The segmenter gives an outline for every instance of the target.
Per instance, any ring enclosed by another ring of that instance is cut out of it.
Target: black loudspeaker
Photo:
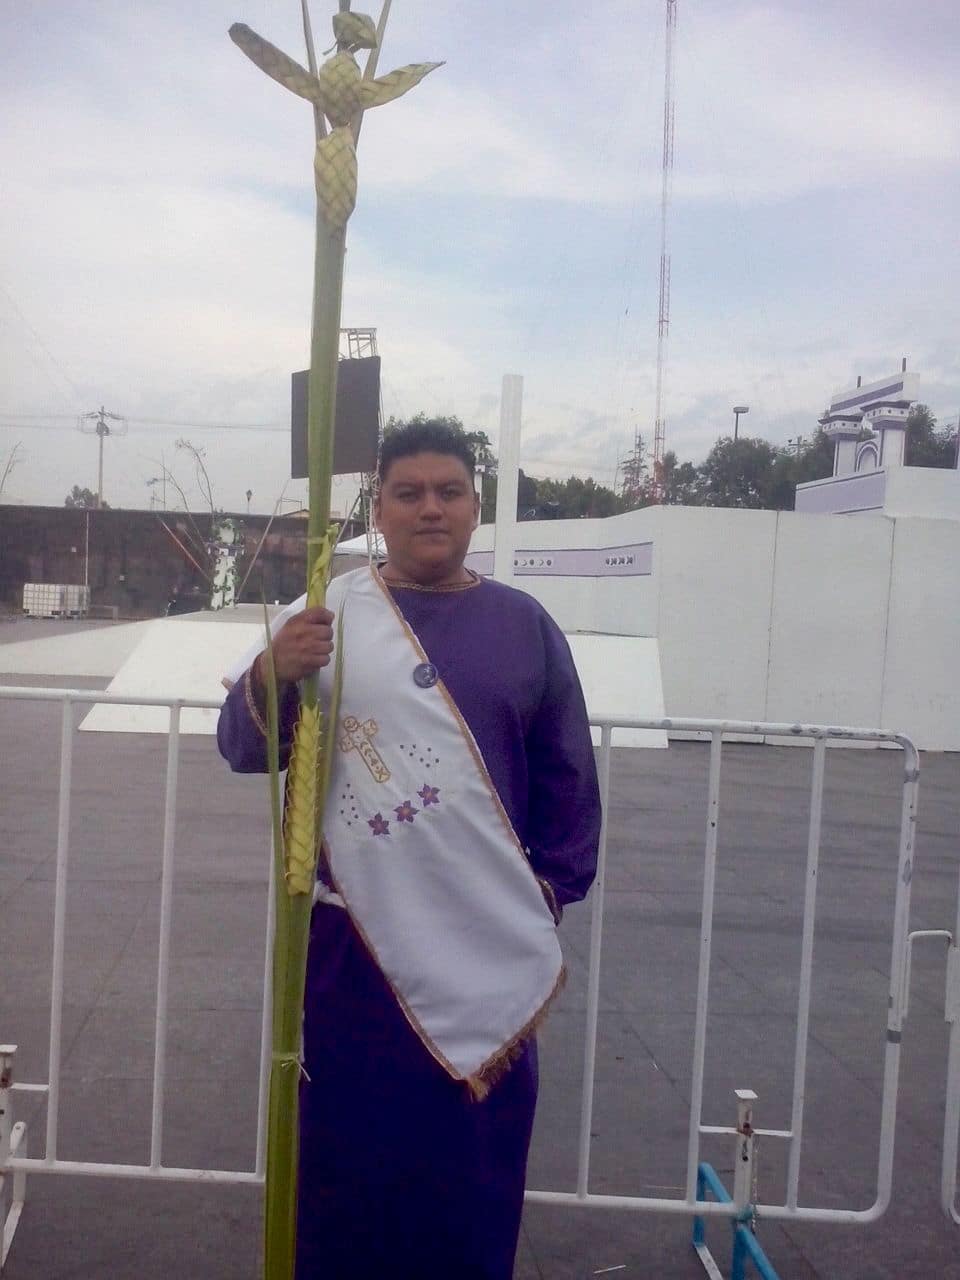
[[[376,471],[379,442],[380,376],[380,356],[339,360],[338,364],[333,474],[345,474]],[[291,430],[291,479],[305,479],[308,473],[307,446],[308,370],[292,373]]]

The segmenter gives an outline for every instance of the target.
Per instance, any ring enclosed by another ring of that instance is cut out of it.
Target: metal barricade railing
[[[910,739],[894,733],[809,725],[668,718],[595,720],[601,731],[599,767],[603,814],[597,879],[592,898],[585,1043],[575,1191],[527,1190],[528,1202],[729,1218],[743,1211],[743,1204],[697,1199],[701,1138],[707,1134],[737,1134],[736,1129],[702,1123],[707,1021],[717,862],[722,750],[725,735],[777,736],[811,740],[813,752],[790,1129],[754,1131],[790,1143],[785,1202],[753,1206],[765,1218],[864,1224],[879,1218],[890,1202],[902,1019],[906,1011],[909,946],[908,928],[919,774],[919,754]],[[0,698],[62,703],[49,1061],[48,1082],[4,1084],[0,1056],[0,1175],[15,1174],[14,1207],[7,1219],[7,1249],[22,1201],[24,1174],[37,1172],[184,1181],[260,1184],[264,1177],[266,1103],[270,1049],[271,922],[267,929],[259,1078],[256,1158],[252,1171],[169,1167],[162,1164],[167,1009],[181,711],[185,708],[218,708],[213,700],[142,697],[93,691],[0,687]],[[615,728],[664,730],[675,733],[709,735],[710,748],[692,1080],[684,1196],[672,1198],[601,1194],[589,1191],[591,1129],[593,1110],[606,869],[612,732]],[[170,715],[165,783],[150,1154],[149,1165],[62,1160],[57,1152],[61,1064],[65,920],[68,878],[74,706],[97,703],[168,707]],[[814,934],[826,747],[833,740],[901,747],[904,759],[888,1017],[884,1062],[876,1199],[868,1210],[799,1206],[798,1195],[804,1116]],[[13,1124],[10,1094],[19,1091],[47,1094],[46,1141],[43,1156],[26,1156],[24,1126]],[[948,1099],[948,1132],[953,1117],[953,1182],[949,1182],[945,1150],[943,1205],[960,1222],[953,1205],[960,1096],[960,1034],[954,1021]],[[268,877],[268,921],[273,922],[272,877]]]
[[[736,1135],[736,1128],[702,1123],[706,1036],[718,841],[721,765],[724,736],[785,738],[813,741],[813,759],[794,1067],[791,1127],[787,1130],[755,1130],[756,1135],[789,1141],[787,1194],[783,1204],[756,1204],[754,1208],[762,1217],[864,1225],[881,1217],[891,1197],[902,1020],[905,1012],[909,914],[919,785],[919,753],[909,737],[884,731],[788,723],[668,718],[593,721],[601,730],[600,777],[604,814],[597,881],[593,898],[587,1002],[587,1025],[576,1192],[527,1190],[528,1201],[558,1205],[585,1206],[703,1216],[733,1217],[742,1210],[734,1201],[723,1203],[697,1201],[700,1138],[706,1134]],[[710,734],[710,754],[692,1082],[688,1134],[685,1196],[673,1198],[596,1194],[588,1190],[599,994],[599,971],[603,918],[603,888],[606,870],[610,748],[614,728],[659,729],[678,734]],[[826,747],[831,740],[901,747],[904,758],[888,1014],[884,1061],[876,1200],[863,1210],[799,1206],[798,1195],[806,1084],[806,1068]],[[957,1111],[960,1116],[960,1048],[957,1044]]]
[[[22,1177],[25,1173],[51,1173],[225,1183],[262,1183],[265,1165],[265,1126],[270,1046],[270,989],[272,938],[268,922],[264,986],[265,996],[261,1030],[256,1157],[254,1170],[246,1171],[170,1167],[162,1164],[169,970],[181,714],[184,708],[219,710],[220,703],[212,700],[163,698],[114,694],[103,691],[0,687],[0,701],[20,700],[62,703],[57,829],[48,1079],[46,1083],[13,1083],[7,1093],[45,1093],[47,1105],[45,1150],[42,1158],[9,1153],[26,1139],[22,1127],[14,1134],[11,1105],[0,1107],[0,1124],[7,1123],[0,1131],[0,1175],[7,1169]],[[151,1120],[150,1162],[146,1165],[68,1160],[57,1155],[61,1072],[61,1036],[64,989],[64,953],[70,838],[75,705],[100,704],[167,707],[170,715],[165,775],[159,934]],[[273,877],[269,877],[268,921],[273,922]]]

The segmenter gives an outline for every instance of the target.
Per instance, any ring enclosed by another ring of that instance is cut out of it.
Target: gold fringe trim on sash
[[[456,1081],[462,1082],[466,1086],[473,1101],[482,1102],[489,1094],[492,1088],[504,1077],[523,1050],[524,1044],[540,1027],[567,982],[567,969],[562,963],[554,987],[534,1015],[471,1076],[462,1076],[433,1042],[407,1002],[381,964],[375,948],[352,910],[349,902],[327,861],[324,867],[325,876],[342,899],[347,916],[410,1026],[432,1058]]]
[[[505,1076],[522,1052],[526,1042],[541,1026],[554,1001],[565,986],[567,975],[566,967],[562,965],[554,988],[539,1010],[517,1034],[482,1065],[478,1072],[464,1079],[472,1101],[483,1102],[496,1084]]]

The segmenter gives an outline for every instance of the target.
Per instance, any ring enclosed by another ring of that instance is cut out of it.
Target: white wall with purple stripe
[[[658,639],[666,715],[834,723],[906,731],[924,748],[960,750],[960,683],[956,675],[960,645],[960,521],[863,514],[856,517],[706,508],[651,508],[603,520],[522,522],[515,527],[515,584],[541,600],[565,630]],[[492,558],[493,528],[485,525],[475,533],[470,564],[483,572]]]

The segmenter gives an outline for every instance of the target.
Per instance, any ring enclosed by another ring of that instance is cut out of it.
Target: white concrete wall
[[[550,613],[562,629],[569,632],[597,629],[591,624],[595,613],[593,602],[594,579],[589,578],[534,576],[522,575],[514,578],[512,585],[535,597]],[[555,521],[520,522],[515,525],[515,550],[556,548],[594,547],[595,532],[592,527],[600,521]],[[493,525],[488,524],[477,528],[471,542],[471,553],[493,550]]]
[[[905,732],[924,748],[931,750],[960,750],[960,526],[954,521],[899,519],[895,525],[885,667],[883,680],[881,726],[887,729]]]
[[[611,577],[530,575],[518,572],[513,585],[529,593],[544,605],[564,630],[650,637],[656,636],[658,580],[656,562],[660,509],[648,509],[606,519],[523,521],[515,526],[516,551],[562,550],[566,552],[591,551],[633,544],[653,543],[653,573]],[[471,554],[489,552],[493,546],[493,527],[485,524],[475,531],[471,544]]]
[[[597,545],[601,547],[632,543],[652,543],[652,574],[623,579],[601,578],[594,581],[595,629],[607,634],[652,637],[658,636],[662,551],[665,508],[652,507],[601,521],[589,522],[597,526]]]
[[[848,514],[880,510],[889,517],[912,516],[923,518],[960,520],[960,471],[949,469],[892,466],[884,470],[867,471],[853,476],[837,476],[797,486],[795,505],[797,513]]]
[[[517,526],[520,548],[580,548],[653,543],[652,574],[595,578],[524,576],[516,582],[550,609],[564,630],[658,638],[666,715],[816,722],[901,730],[926,749],[960,749],[960,521],[790,513],[669,507],[631,513],[603,521],[529,522]],[[481,550],[493,540],[480,529],[473,546]],[[947,494],[952,472],[937,477]]]
[[[949,519],[960,521],[960,472],[954,469],[902,467],[888,472],[884,508],[885,514],[892,516],[913,516],[926,519]]]
[[[893,522],[875,515],[854,520],[781,512],[777,531],[765,715],[768,721],[800,721],[858,726],[879,726],[889,586]]]
[[[808,482],[797,486],[795,497],[795,510],[799,513],[813,513],[824,515],[880,511],[884,506],[887,472],[874,470],[868,472],[838,475],[821,480]]]
[[[771,512],[675,507],[664,509],[659,561],[660,597],[658,629],[666,711],[671,716],[762,718],[764,706],[777,515]]]

